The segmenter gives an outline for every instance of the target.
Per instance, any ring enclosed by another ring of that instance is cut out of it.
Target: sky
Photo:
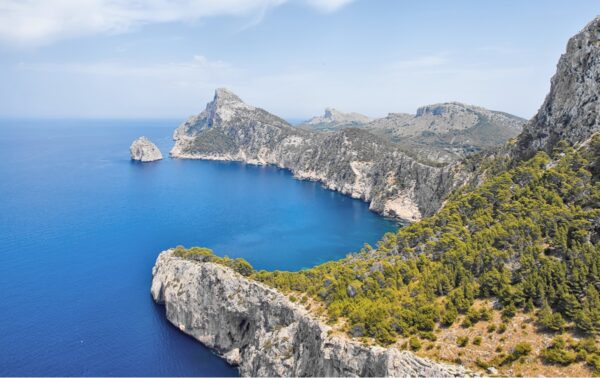
[[[0,0],[0,117],[19,118],[184,118],[202,111],[218,87],[229,88],[247,102],[288,119],[305,119],[322,113],[326,106],[380,118],[391,112],[414,113],[419,106],[440,102],[457,101],[503,111],[527,118],[534,115],[548,91],[557,62],[569,39],[600,13],[598,1],[508,0],[500,1],[314,0]]]

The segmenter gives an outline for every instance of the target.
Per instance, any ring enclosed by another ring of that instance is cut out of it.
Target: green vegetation
[[[227,257],[217,257],[211,249],[202,247],[194,247],[186,250],[183,246],[177,246],[174,250],[174,254],[179,257],[202,262],[212,262],[224,265],[245,276],[249,276],[253,271],[252,266],[245,260],[241,258],[232,259]]]
[[[436,327],[453,325],[459,314],[465,314],[465,327],[491,316],[486,309],[483,315],[471,308],[476,298],[497,299],[502,309],[503,319],[508,320],[518,311],[538,311],[540,327],[558,332],[573,325],[581,332],[595,336],[600,330],[600,247],[598,240],[600,189],[599,177],[600,138],[596,137],[588,147],[577,150],[560,143],[552,158],[541,152],[531,159],[499,174],[475,189],[466,188],[453,194],[438,214],[385,235],[375,249],[367,245],[358,253],[339,261],[330,262],[299,272],[255,272],[251,277],[284,291],[304,293],[325,304],[330,319],[346,318],[348,330],[356,326],[383,345],[393,343],[399,335],[407,337],[433,331]],[[500,324],[499,333],[507,328]]]
[[[585,361],[589,367],[597,373],[600,373],[600,350],[594,338],[590,337],[577,342],[560,336],[552,340],[550,346],[541,351],[540,355],[546,363],[562,365],[565,366],[578,361]]]
[[[458,337],[456,343],[457,341],[457,345],[462,348],[468,345],[469,341],[469,337],[467,336],[460,336],[462,337]]]
[[[538,331],[557,333],[569,331],[589,338],[577,343],[558,337],[539,356],[547,363],[565,365],[582,360],[598,372],[600,360],[596,339],[600,331],[600,136],[596,135],[588,145],[577,150],[560,142],[551,157],[541,151],[528,161],[516,163],[498,159],[498,166],[486,159],[486,171],[496,174],[477,187],[466,187],[452,194],[443,209],[435,215],[385,235],[375,248],[367,245],[358,253],[299,272],[254,271],[248,263],[240,259],[217,258],[207,249],[178,250],[186,258],[205,259],[230,266],[245,275],[297,297],[308,297],[323,304],[331,323],[343,317],[346,331],[372,338],[382,345],[394,343],[399,336],[408,338],[405,348],[421,350],[421,339],[434,340],[438,328],[451,326],[460,321],[462,326],[470,327],[481,321],[490,321],[494,311],[501,311],[502,323],[487,325],[487,333],[504,333],[511,318],[521,311],[535,317]],[[519,343],[506,354],[498,344],[498,355],[490,362],[479,360],[482,366],[511,364],[530,354],[533,348],[528,343]],[[496,309],[476,308],[475,299],[492,300]],[[457,345],[464,348],[469,342],[469,337],[457,337]],[[482,341],[478,336],[471,344],[476,348]]]
[[[416,337],[411,337],[409,340],[409,346],[412,351],[418,351],[422,346],[421,341]]]

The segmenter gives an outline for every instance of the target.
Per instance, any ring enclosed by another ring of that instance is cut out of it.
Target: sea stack
[[[157,146],[148,139],[143,136],[133,141],[130,148],[131,159],[136,161],[145,162],[150,162],[160,160],[163,158],[161,153]]]

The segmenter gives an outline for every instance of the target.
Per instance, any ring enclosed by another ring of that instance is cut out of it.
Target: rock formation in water
[[[316,116],[298,126],[309,130],[320,131],[334,131],[345,128],[354,127],[359,127],[371,121],[373,119],[361,114],[352,112],[350,113],[344,113],[332,108],[326,108],[323,116]]]
[[[445,196],[454,188],[465,180],[465,174],[455,166],[437,164],[415,158],[399,146],[365,130],[351,128],[332,133],[313,132],[292,126],[280,118],[262,109],[251,106],[226,89],[217,89],[213,100],[200,115],[191,117],[174,132],[175,145],[171,151],[171,156],[180,158],[241,161],[253,164],[271,164],[291,170],[296,178],[319,181],[326,187],[369,202],[371,209],[384,215],[413,220],[432,214],[439,209]]]
[[[255,281],[247,279],[229,268],[214,263],[192,261],[177,257],[169,250],[160,254],[152,271],[153,275],[151,293],[155,301],[165,305],[167,319],[182,331],[190,335],[225,358],[230,363],[238,366],[241,375],[246,376],[416,376],[439,377],[464,376],[471,374],[462,367],[437,363],[417,357],[409,352],[375,346],[367,346],[331,332],[329,327],[310,316],[306,310],[275,290]]]
[[[462,158],[471,153],[480,151],[488,148],[502,145],[519,134],[526,120],[503,112],[493,111],[480,107],[454,102],[424,106],[418,109],[415,115],[400,113],[391,113],[387,117],[375,120],[365,125],[364,128],[374,133],[385,137],[416,155],[436,161],[449,163]]]
[[[137,139],[132,143],[130,147],[130,151],[131,159],[136,161],[145,162],[150,162],[159,160],[163,159],[162,155],[160,151],[157,146],[148,139],[143,136]]]
[[[528,123],[519,137],[517,147],[515,151],[516,155],[522,158],[528,158],[540,149],[550,152],[558,141],[563,140],[573,143],[585,140],[600,129],[600,16],[598,16],[579,33],[569,40],[566,51],[561,57],[557,66],[557,71],[552,79],[550,92],[535,117]]]

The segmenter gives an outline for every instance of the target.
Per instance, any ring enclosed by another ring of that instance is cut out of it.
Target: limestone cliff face
[[[149,140],[142,136],[133,142],[130,147],[130,151],[131,159],[134,160],[144,162],[150,162],[160,160],[163,158],[161,153],[157,146]]]
[[[481,107],[455,102],[424,106],[418,109],[415,115],[399,113],[391,113],[387,117],[375,120],[365,125],[364,128],[372,132],[386,137],[417,156],[422,156],[434,161],[448,163],[459,160],[472,153],[502,145],[519,134],[527,120],[502,112],[492,111]]]
[[[519,137],[515,155],[521,158],[528,158],[540,149],[550,152],[559,140],[565,140],[572,143],[582,142],[600,129],[600,15],[592,21],[579,33],[570,39],[567,45],[566,51],[559,60],[556,73],[552,79],[550,92],[535,117],[528,123]]]
[[[155,301],[165,305],[168,320],[180,329],[214,350],[232,364],[237,365],[242,376],[417,376],[440,377],[463,376],[471,374],[462,367],[437,363],[417,357],[409,352],[364,345],[341,336],[329,335],[330,328],[311,317],[302,307],[291,302],[283,295],[273,289],[244,277],[226,267],[214,263],[191,261],[177,257],[169,250],[160,254],[154,267],[151,293]]]
[[[174,133],[175,145],[171,152],[172,157],[182,158],[241,161],[253,164],[271,164],[288,169],[298,178],[319,181],[326,187],[369,202],[371,209],[384,215],[413,220],[432,214],[439,209],[445,196],[454,188],[465,180],[464,174],[454,165],[442,166],[425,162],[411,156],[399,146],[364,130],[351,128],[332,133],[318,133],[294,127],[283,120],[261,109],[246,104],[234,94],[224,89],[218,89],[213,100],[202,113],[187,120]]]
[[[353,112],[349,113],[345,113],[333,108],[326,108],[323,115],[314,117],[299,125],[299,127],[311,130],[320,131],[334,131],[345,128],[355,127],[359,127],[373,120],[372,119],[362,114]]]

